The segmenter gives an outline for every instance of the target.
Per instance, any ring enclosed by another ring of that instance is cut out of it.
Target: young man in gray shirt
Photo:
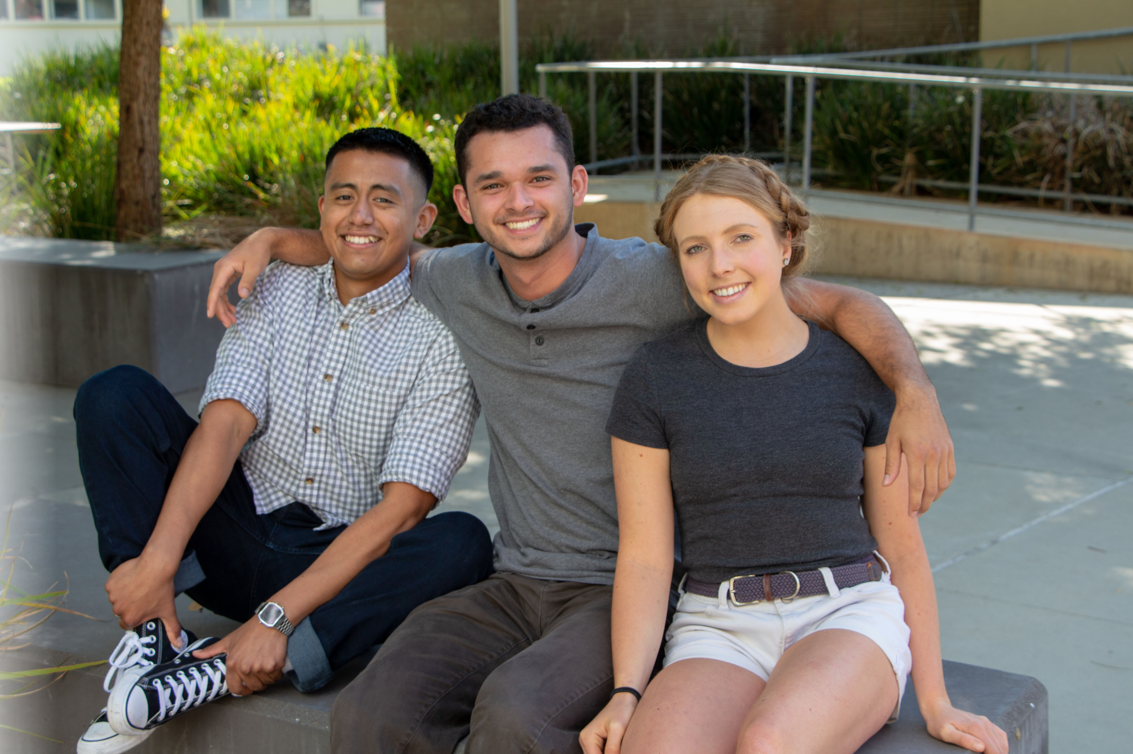
[[[487,242],[420,253],[413,274],[413,295],[453,331],[481,401],[491,442],[489,488],[501,529],[495,540],[495,576],[420,607],[390,638],[368,668],[339,695],[332,717],[333,751],[450,752],[468,734],[468,753],[579,751],[577,733],[606,702],[612,687],[609,611],[618,540],[609,440],[604,428],[620,373],[638,345],[667,333],[692,316],[683,304],[679,272],[660,244],[602,239],[592,225],[573,225],[573,210],[586,196],[587,172],[575,164],[569,122],[558,108],[528,95],[511,95],[473,109],[460,126],[455,143],[461,184],[453,190],[457,206]],[[890,433],[890,468],[895,470],[903,452],[913,466],[911,511],[924,511],[954,476],[950,439],[934,394],[907,334],[888,308],[872,295],[808,280],[798,313],[829,325],[862,353],[899,397]],[[226,322],[230,311],[224,291],[239,276],[242,294],[272,257],[313,265],[326,259],[317,233],[271,229],[250,238],[217,263],[208,310]]]

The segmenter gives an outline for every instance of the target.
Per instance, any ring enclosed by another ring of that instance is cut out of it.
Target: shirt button
[[[532,324],[528,324],[525,328],[529,330],[533,330],[537,327],[536,326]]]
[[[328,373],[329,374],[325,374],[323,378],[325,382],[330,382],[332,379],[332,375]]]
[[[305,479],[305,484],[310,485],[314,484],[314,479],[310,477],[309,477]]]
[[[370,308],[367,312],[371,315],[375,315],[376,313],[376,308]]]
[[[340,324],[340,328],[343,330],[347,330],[349,325],[345,321]]]
[[[538,313],[540,310],[538,307],[530,309],[531,313]]]
[[[318,434],[321,430],[321,428],[317,426],[313,426],[315,427],[312,427],[312,431],[314,434]]]
[[[535,342],[537,346],[540,346],[544,344],[544,337],[540,335],[536,337]]]

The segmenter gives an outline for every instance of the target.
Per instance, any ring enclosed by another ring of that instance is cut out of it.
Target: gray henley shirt
[[[511,290],[488,243],[469,244],[426,252],[417,262],[413,276],[413,296],[452,330],[481,402],[491,443],[489,491],[501,528],[495,540],[495,569],[542,579],[611,585],[619,541],[609,437],[604,429],[624,367],[639,346],[670,332],[690,319],[679,271],[665,247],[638,239],[614,240],[601,238],[593,224],[579,224],[575,229],[587,242],[574,271],[558,289],[537,301],[524,301]]]

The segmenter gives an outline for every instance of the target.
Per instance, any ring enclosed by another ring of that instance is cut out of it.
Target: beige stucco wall
[[[1056,240],[1048,241],[846,218],[820,217],[816,229],[822,242],[813,269],[814,273],[904,280],[1129,294],[1133,292],[1133,250],[1092,246]],[[611,238],[641,237],[655,242],[651,226],[660,209],[660,203],[605,201],[585,204],[575,210],[576,222],[595,222],[603,236]]]
[[[980,0],[980,39],[984,41],[1128,27],[1133,27],[1133,0]],[[1114,39],[1073,43],[1071,69],[1078,72],[1133,73],[1133,35]],[[1030,49],[996,50],[985,53],[985,63],[994,66],[1002,59],[1008,68],[1027,68],[1030,63]],[[1065,70],[1065,44],[1051,44],[1038,47],[1040,69],[1051,71]]]

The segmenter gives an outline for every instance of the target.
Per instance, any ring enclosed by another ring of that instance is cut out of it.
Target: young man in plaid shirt
[[[325,685],[337,668],[379,643],[419,604],[488,576],[492,545],[481,521],[458,511],[426,518],[465,459],[479,406],[455,343],[445,327],[410,296],[408,252],[434,221],[437,208],[426,200],[434,172],[428,158],[414,141],[390,129],[370,128],[345,135],[328,152],[324,196],[319,200],[322,236],[332,260],[318,268],[277,264],[261,277],[223,340],[203,397],[199,425],[156,380],[138,368],[121,366],[93,376],[79,391],[75,405],[80,463],[98,534],[101,558],[111,574],[106,587],[115,614],[128,632],[111,658],[108,707],[79,743],[79,752],[121,752],[141,742],[158,724],[220,695],[251,695],[286,675],[301,692]],[[243,623],[222,639],[197,639],[180,628],[173,597],[183,591],[214,612]]]

